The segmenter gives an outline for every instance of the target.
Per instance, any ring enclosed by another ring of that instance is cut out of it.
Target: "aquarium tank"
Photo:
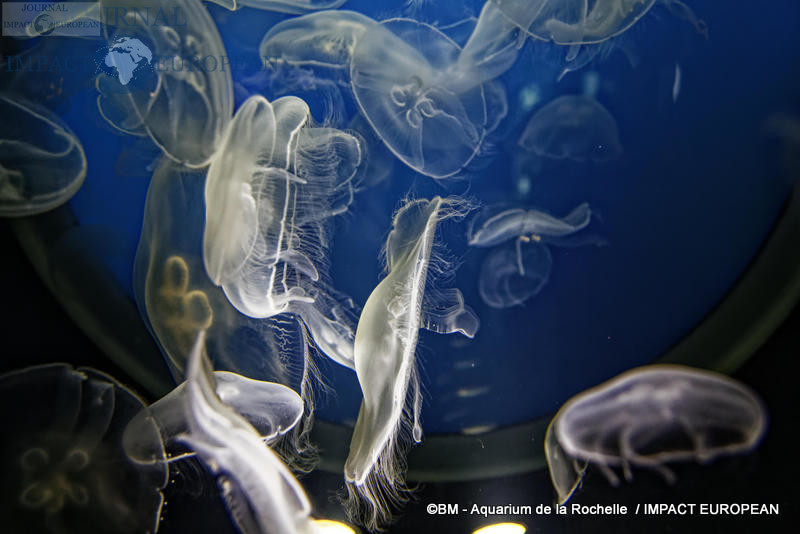
[[[790,362],[800,347],[800,196],[800,3],[781,0],[750,6],[703,0],[95,0],[2,3],[0,66],[0,212],[5,290],[0,376],[3,484],[0,514],[3,532],[84,533],[355,533],[790,532],[797,514],[792,440],[794,393]]]

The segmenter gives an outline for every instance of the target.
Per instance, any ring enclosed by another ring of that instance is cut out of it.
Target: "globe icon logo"
[[[49,14],[45,13],[41,13],[35,18],[33,22],[33,26],[36,31],[38,35],[46,35],[52,33],[56,25],[53,19]]]
[[[118,37],[111,42],[109,46],[101,48],[96,59],[98,68],[115,79],[121,85],[120,90],[129,91],[133,89],[132,85],[136,84],[138,78],[142,78],[141,82],[146,83],[147,76],[142,76],[143,72],[153,74],[153,54],[150,48],[137,38],[129,37]]]

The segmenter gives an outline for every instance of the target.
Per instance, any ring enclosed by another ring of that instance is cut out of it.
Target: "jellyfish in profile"
[[[204,6],[196,0],[179,0],[172,2],[153,0],[137,2],[136,9],[125,9],[112,0],[103,0],[88,14],[104,23],[108,29],[108,47],[104,61],[116,74],[100,74],[96,84],[99,92],[98,105],[101,115],[115,127],[126,133],[146,133],[167,156],[175,161],[191,167],[204,167],[216,151],[227,124],[233,114],[233,86],[224,46],[214,23]],[[135,67],[139,73],[133,78],[131,70]]]
[[[319,10],[332,10],[337,8],[344,4],[347,0],[211,0],[215,3],[232,11],[237,10],[242,7],[247,7],[264,10],[297,15]]]
[[[538,110],[530,119],[518,143],[520,147],[541,157],[557,159],[569,159],[579,161],[607,161],[619,157],[623,151],[616,122],[611,114],[593,97],[581,95],[565,95],[555,99]]]
[[[444,220],[463,217],[469,208],[461,199],[435,197],[430,200],[421,199],[408,202],[397,211],[385,248],[387,274],[370,295],[361,314],[355,338],[355,366],[364,397],[356,424],[345,468],[348,496],[346,505],[351,518],[373,530],[391,520],[392,509],[405,501],[407,491],[403,483],[404,451],[410,437],[418,443],[422,436],[420,421],[421,396],[415,356],[419,328],[425,328],[440,333],[458,332],[470,338],[476,334],[479,322],[472,310],[465,305],[461,293],[456,289],[438,290],[430,285],[436,273],[445,272],[447,265],[435,249],[434,241],[437,225]]]
[[[80,141],[65,123],[51,111],[35,104],[0,94],[0,114],[4,118],[0,127],[0,216],[12,217],[38,214],[54,208],[66,202],[78,191],[86,175],[87,163]]]
[[[519,208],[507,209],[498,213],[498,207],[489,207],[473,220],[468,233],[469,245],[482,248],[493,247],[514,239],[514,248],[498,247],[489,253],[483,263],[479,280],[479,291],[482,298],[490,307],[503,308],[519,305],[537,294],[547,282],[552,264],[552,258],[548,245],[575,246],[587,243],[602,244],[598,239],[579,239],[572,235],[587,227],[591,219],[591,211],[587,203],[582,203],[563,218],[559,218],[535,209],[527,210]]]
[[[0,376],[0,419],[5,427],[0,452],[4,461],[4,481],[0,509],[5,529],[11,531],[48,532],[55,533],[111,531],[125,533],[156,532],[163,499],[161,491],[167,482],[167,469],[163,462],[139,463],[128,459],[123,448],[123,434],[127,425],[145,406],[136,395],[109,376],[90,368],[74,369],[66,364],[48,364],[15,371]],[[148,445],[154,455],[163,454],[157,426],[145,424],[140,427],[139,440]]]
[[[346,313],[328,279],[326,252],[330,238],[328,228],[330,218],[346,209],[352,198],[352,179],[361,161],[360,144],[354,136],[335,129],[311,127],[309,107],[301,99],[286,96],[271,103],[261,96],[252,96],[242,105],[227,132],[220,153],[210,164],[206,180],[205,199],[206,210],[203,255],[206,272],[213,283],[220,286],[228,299],[238,311],[252,318],[267,318],[283,313],[295,313],[300,316],[323,352],[342,365],[352,366],[352,329],[332,317]]]
[[[278,534],[313,533],[310,503],[302,487],[276,453],[264,443],[264,431],[268,441],[285,432],[300,420],[302,405],[298,396],[286,388],[230,376],[219,382],[204,351],[204,333],[200,331],[189,355],[184,389],[163,399],[154,408],[153,417],[170,432],[164,438],[177,440],[191,449],[216,478],[223,497],[233,520],[242,532],[258,532]],[[257,431],[243,415],[254,418],[263,432]],[[240,414],[232,406],[242,409],[245,414]]]
[[[745,385],[718,373],[674,365],[653,365],[632,370],[570,399],[559,411],[551,424],[546,450],[549,468],[559,494],[559,503],[566,502],[582,477],[581,462],[597,465],[614,486],[620,480],[611,468],[620,467],[626,480],[632,479],[631,467],[649,468],[662,474],[669,483],[674,483],[675,476],[665,463],[693,459],[704,464],[720,456],[746,453],[758,445],[766,429],[767,413],[762,401]]]

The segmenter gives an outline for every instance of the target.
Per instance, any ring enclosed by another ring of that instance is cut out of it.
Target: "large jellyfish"
[[[611,468],[620,466],[626,479],[631,480],[631,466],[653,469],[662,474],[668,482],[673,483],[676,477],[664,463],[694,459],[704,464],[719,456],[748,452],[757,446],[766,429],[767,412],[760,398],[745,385],[718,373],[674,365],[653,365],[632,370],[570,399],[557,413],[548,432],[546,451],[551,474],[559,494],[559,503],[567,502],[583,474],[581,464],[587,462],[599,466],[612,484],[617,485],[620,481]]]
[[[0,94],[0,114],[3,118],[0,128],[0,216],[27,216],[50,210],[68,201],[79,189],[86,175],[87,163],[80,141],[64,122],[52,112],[38,105]]]
[[[265,64],[274,70],[287,66],[315,70],[317,76],[329,76],[341,83],[349,82],[361,112],[385,144],[399,159],[418,172],[434,178],[443,178],[456,174],[480,153],[487,134],[494,130],[507,112],[506,91],[496,82],[489,81],[494,75],[481,78],[474,75],[478,70],[468,61],[457,62],[462,48],[434,26],[408,19],[393,19],[379,23],[358,13],[338,11],[314,13],[278,24],[266,34],[261,44],[260,53]]]
[[[563,218],[558,218],[538,210],[508,209],[497,213],[497,208],[489,208],[473,220],[469,232],[469,245],[477,247],[493,247],[512,240],[516,241],[514,249],[499,247],[489,253],[483,263],[479,280],[479,292],[485,303],[494,308],[504,308],[522,304],[528,299],[536,295],[547,282],[552,264],[552,258],[548,245],[574,246],[586,243],[601,244],[601,240],[578,238],[572,235],[587,227],[591,219],[591,211],[587,203],[582,203]]]
[[[145,406],[136,395],[107,375],[90,368],[74,369],[66,364],[48,364],[11,372],[0,377],[0,418],[5,436],[0,444],[0,457],[6,462],[0,507],[4,530],[11,532],[47,532],[63,534],[74,532],[103,532],[138,533],[156,532],[163,500],[161,489],[167,484],[167,471],[164,462],[141,463],[130,461],[123,450],[123,434],[128,422]],[[151,451],[163,453],[157,428],[150,423],[140,427],[139,441],[151,444]]]
[[[200,332],[189,356],[183,416],[188,429],[177,438],[195,452],[212,474],[216,475],[224,498],[233,519],[242,532],[259,532],[277,534],[310,533],[315,531],[310,517],[311,505],[303,489],[277,454],[264,444],[261,434],[243,417],[223,401],[218,394],[218,386],[203,348],[204,333]],[[287,403],[286,393],[282,391],[280,401],[272,405],[280,410],[270,425],[276,424],[274,432],[278,433],[282,422],[298,421],[302,410],[296,401]],[[260,392],[251,384],[247,384],[248,391],[238,397],[255,408],[254,396]],[[271,395],[265,401],[274,400]]]
[[[565,95],[555,99],[538,110],[530,119],[518,143],[523,148],[541,157],[560,159],[566,158],[578,161],[605,161],[613,159],[621,155],[623,151],[616,122],[611,114],[593,97],[581,95]]]
[[[94,16],[106,24],[109,30],[105,63],[115,74],[101,74],[97,79],[98,105],[102,116],[114,126],[126,133],[146,132],[168,157],[187,166],[201,167],[207,164],[216,150],[233,111],[233,87],[227,55],[216,26],[203,5],[198,0],[144,0],[136,3],[136,9],[128,9],[128,4],[120,5],[118,0],[101,0]]]
[[[508,111],[504,89],[495,82],[483,84],[480,79],[460,75],[456,67],[461,48],[433,26],[406,19],[394,19],[369,28],[358,40],[352,54],[350,73],[352,89],[361,111],[389,149],[402,161],[421,174],[435,178],[444,178],[458,173],[481,151],[486,135],[494,129]]]
[[[253,96],[242,105],[225,136],[220,153],[209,166],[205,189],[206,217],[203,250],[205,268],[212,282],[222,287],[229,301],[243,314],[256,318],[270,317],[287,312],[297,313],[304,321],[321,350],[337,362],[352,367],[352,330],[334,316],[347,313],[327,279],[328,219],[345,209],[351,200],[353,176],[361,162],[360,144],[352,135],[330,128],[310,128],[310,111],[303,101],[294,97],[284,97],[271,103],[261,96]]]
[[[392,508],[404,502],[406,489],[403,483],[404,452],[409,436],[419,443],[422,433],[419,416],[421,401],[415,354],[419,328],[426,328],[439,333],[459,332],[473,338],[478,328],[478,320],[457,289],[438,291],[428,285],[436,272],[441,272],[448,267],[434,249],[434,238],[438,223],[447,219],[463,217],[468,209],[463,200],[435,197],[430,200],[422,199],[408,202],[396,212],[385,250],[387,274],[370,295],[361,314],[355,338],[355,365],[364,397],[358,417],[345,467],[345,475],[349,496],[347,505],[351,518],[374,530],[390,520]]]

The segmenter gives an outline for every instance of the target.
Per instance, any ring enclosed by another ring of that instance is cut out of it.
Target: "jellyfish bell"
[[[369,296],[359,319],[354,345],[355,367],[364,396],[345,465],[345,475],[348,498],[346,504],[350,517],[373,530],[390,521],[393,507],[402,503],[408,496],[403,481],[404,451],[409,437],[419,442],[423,436],[420,421],[421,398],[415,356],[419,329],[424,327],[440,333],[459,332],[472,338],[478,329],[478,320],[457,289],[437,290],[429,285],[434,274],[447,268],[434,249],[434,238],[438,224],[446,219],[463,217],[469,208],[460,199],[435,197],[407,202],[394,216],[393,227],[386,242],[385,255],[388,273]]]
[[[559,238],[579,231],[585,228],[591,222],[591,210],[588,203],[582,203],[561,219],[542,211],[534,209],[527,210],[519,208],[508,209],[498,212],[496,208],[490,207],[482,211],[478,217],[474,218],[471,224],[468,237],[470,246],[481,247],[491,247],[521,236],[526,236],[537,242],[551,238]]]
[[[217,476],[222,493],[232,517],[241,530],[256,527],[258,532],[277,534],[308,533],[313,532],[313,525],[310,517],[311,505],[302,487],[276,453],[264,444],[257,430],[232,407],[223,402],[217,392],[215,377],[204,350],[204,332],[200,332],[188,358],[186,386],[182,415],[188,429],[177,438],[192,449],[210,472]],[[249,403],[247,397],[254,393],[252,383],[244,383],[247,393],[233,396]],[[291,416],[277,419],[288,423],[297,410],[293,408],[280,412]],[[271,410],[277,406],[286,406],[283,402],[275,404],[270,402],[267,409]]]
[[[167,470],[163,462],[142,464],[128,460],[123,448],[123,433],[128,423],[145,407],[136,395],[109,376],[90,368],[74,369],[66,364],[48,364],[15,371],[0,376],[0,415],[7,436],[0,447],[6,465],[0,507],[5,527],[13,531],[76,532],[112,531],[117,532],[156,532],[163,500],[161,492],[167,482]],[[142,425],[139,440],[150,443],[154,454],[159,452],[160,435],[154,425]]]
[[[296,426],[304,412],[303,402],[299,395],[285,385],[247,378],[239,374],[225,371],[214,371],[215,390],[218,397],[242,416],[255,428],[264,442],[270,445]],[[184,412],[187,402],[187,384],[183,382],[169,393],[138,414],[127,426],[123,440],[125,450],[130,458],[142,463],[158,461],[161,446],[155,446],[150,439],[142,439],[143,431],[154,424],[158,429],[169,456],[165,459],[171,461],[187,456],[183,453],[175,454],[182,435],[188,431],[188,424]]]
[[[718,373],[674,365],[653,365],[632,370],[572,398],[560,409],[553,422],[556,437],[563,452],[570,458],[599,466],[612,484],[617,486],[619,479],[611,468],[621,466],[625,478],[631,480],[631,467],[652,469],[663,475],[668,482],[673,483],[676,477],[665,464],[669,462],[693,460],[706,463],[720,456],[747,453],[758,445],[766,429],[767,411],[761,399],[744,384]]]
[[[533,152],[541,157],[556,159],[570,159],[578,161],[607,161],[619,157],[623,151],[616,122],[611,114],[594,98],[582,95],[565,95],[555,99],[538,110],[530,119],[518,143],[523,149]]]
[[[338,8],[346,2],[346,0],[211,0],[212,2],[232,11],[237,10],[242,7],[247,7],[264,10],[297,15],[306,13],[317,10],[330,10]]]
[[[0,113],[4,117],[0,129],[0,216],[11,217],[33,215],[50,210],[66,202],[75,194],[82,184],[86,174],[87,166],[86,158],[80,141],[65,123],[51,111],[38,105],[0,93]]]
[[[98,105],[101,115],[114,127],[124,132],[143,130],[170,159],[190,167],[206,166],[216,150],[233,111],[233,86],[230,69],[226,67],[227,55],[215,24],[202,4],[193,0],[170,2],[163,0],[148,0],[138,3],[134,11],[116,0],[102,0],[92,16],[106,25],[108,42],[102,62],[108,71],[100,75]]]
[[[454,68],[461,50],[458,45],[433,26],[406,19],[393,19],[371,27],[359,38],[353,51],[350,66],[350,79],[354,95],[363,114],[386,145],[399,159],[421,174],[435,178],[444,178],[458,173],[479,153],[486,135],[499,121],[498,114],[505,114],[504,93],[495,86],[487,91],[481,81],[458,76]]]

